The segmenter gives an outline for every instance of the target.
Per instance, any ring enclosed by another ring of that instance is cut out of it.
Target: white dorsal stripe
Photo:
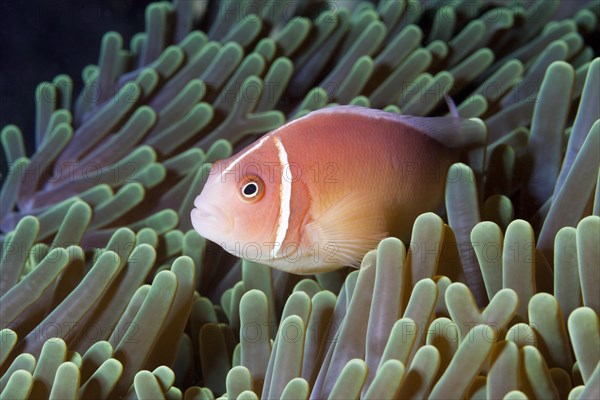
[[[263,137],[247,150],[239,155],[221,174],[221,176],[228,173],[229,172],[243,159],[252,152],[257,149],[268,139],[269,135],[266,135]]]
[[[277,254],[282,246],[288,230],[291,211],[290,207],[291,203],[291,195],[293,178],[291,175],[291,169],[289,168],[288,157],[287,153],[283,144],[279,138],[274,137],[275,144],[278,150],[278,155],[281,168],[281,179],[280,202],[278,225],[274,246],[271,253],[272,258],[276,258]],[[289,172],[290,176],[286,176],[286,168]]]
[[[276,129],[270,133],[266,134],[258,141],[246,151],[238,155],[238,156],[221,174],[221,176],[229,172],[244,158],[252,152],[257,149],[268,139],[278,132],[279,130],[286,129],[293,125],[299,121],[307,117],[307,115],[292,121],[288,122],[284,125]]]

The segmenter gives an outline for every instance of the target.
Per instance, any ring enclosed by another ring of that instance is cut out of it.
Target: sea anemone
[[[520,3],[394,1],[334,3],[323,2],[183,1],[153,3],[146,10],[146,31],[135,36],[126,50],[118,33],[104,35],[98,64],[83,69],[84,90],[74,99],[71,78],[63,75],[38,85],[34,155],[27,156],[21,130],[11,124],[2,130],[1,141],[10,169],[1,187],[0,336],[0,399],[74,398],[206,399],[437,398],[600,398],[600,91],[600,61],[591,43],[599,28],[599,3],[573,6],[542,0],[528,7]],[[410,243],[387,237],[363,259],[361,268],[301,277],[233,257],[192,231],[188,214],[214,163],[262,134],[312,110],[336,104],[356,104],[419,116],[444,114],[444,96],[456,99],[461,117],[482,119],[487,131],[487,145],[470,151],[464,163],[453,164],[448,172],[444,215],[424,213],[414,222]]]

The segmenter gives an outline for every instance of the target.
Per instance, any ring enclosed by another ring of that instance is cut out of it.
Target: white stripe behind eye
[[[289,122],[284,125],[265,135],[244,153],[239,154],[237,158],[223,171],[221,175],[225,174],[229,172],[244,158],[252,152],[258,148],[269,138],[273,136],[281,145],[281,141],[272,135],[281,130],[286,129],[300,121],[306,118],[306,114],[305,116]],[[287,155],[283,149],[283,151],[287,161]]]
[[[280,203],[278,222],[278,227],[275,240],[275,244],[271,255],[274,259],[282,246],[287,233],[291,211],[290,209],[292,185],[293,176],[286,177],[286,167],[291,175],[291,170],[288,165],[288,156],[282,142],[279,138],[274,137],[275,144],[278,150],[278,155],[281,168],[281,180]]]
[[[258,148],[268,139],[269,135],[266,135],[258,141],[251,147],[245,152],[240,154],[223,172],[222,170],[221,176],[225,175],[226,174],[232,170],[240,161],[252,152]],[[237,177],[235,178],[241,178],[239,177],[235,176]]]

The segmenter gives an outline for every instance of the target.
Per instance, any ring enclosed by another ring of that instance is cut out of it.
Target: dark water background
[[[35,127],[35,88],[41,81],[50,81],[59,74],[70,75],[74,83],[74,97],[81,89],[81,71],[86,65],[97,64],[102,37],[108,31],[118,31],[122,36],[127,49],[131,38],[134,34],[144,30],[145,7],[153,0],[0,0],[0,129],[9,124],[15,124],[21,129],[25,137],[27,154],[32,154],[34,149],[32,140]],[[2,150],[0,153],[0,173],[6,173],[6,164]]]

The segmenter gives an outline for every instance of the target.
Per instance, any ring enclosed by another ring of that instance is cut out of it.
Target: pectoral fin
[[[376,202],[376,197],[353,194],[350,194],[334,202],[306,226],[306,237],[317,252],[316,257],[320,263],[332,268],[342,266],[359,267],[363,257],[368,251],[375,249],[380,241],[387,236],[385,218],[380,212]]]

